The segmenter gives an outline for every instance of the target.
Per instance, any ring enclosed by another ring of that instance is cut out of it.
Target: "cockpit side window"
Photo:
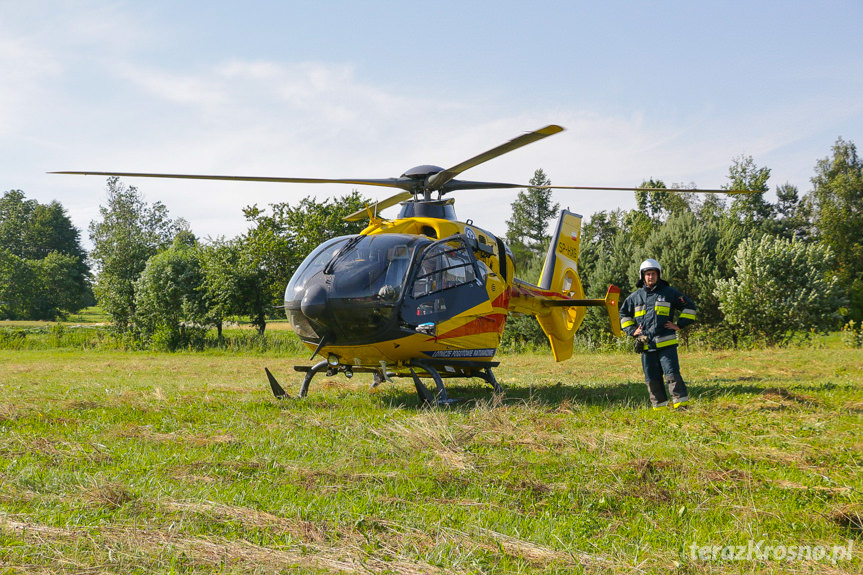
[[[447,241],[430,246],[423,255],[417,276],[413,286],[412,297],[417,298],[436,292],[477,281],[476,270],[468,248],[460,241]]]

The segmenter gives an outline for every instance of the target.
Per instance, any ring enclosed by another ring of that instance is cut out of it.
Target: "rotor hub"
[[[409,169],[403,173],[401,177],[409,178],[415,180],[424,180],[430,176],[445,170],[441,167],[432,165],[420,165]]]

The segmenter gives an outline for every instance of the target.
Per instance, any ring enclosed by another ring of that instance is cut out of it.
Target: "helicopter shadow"
[[[576,383],[566,384],[560,381],[543,385],[520,387],[508,387],[504,384],[504,394],[496,394],[489,386],[470,383],[453,383],[446,386],[447,392],[452,401],[446,407],[462,409],[472,409],[480,405],[495,405],[498,401],[501,405],[524,404],[538,404],[554,407],[574,404],[588,406],[616,407],[649,405],[649,399],[645,384],[641,382],[626,382],[608,385],[580,385]],[[389,388],[379,395],[381,402],[417,409],[428,408],[428,404],[421,401],[417,394],[405,387]]]
[[[613,408],[629,407],[634,409],[650,406],[650,401],[647,387],[643,381],[627,381],[616,384],[591,384],[555,382],[542,385],[511,387],[504,386],[504,393],[497,397],[488,386],[461,380],[447,385],[447,392],[454,401],[446,407],[469,410],[478,406],[491,404],[510,405],[518,403],[546,405],[552,407],[568,405],[595,406]],[[767,382],[760,384],[761,378],[743,377],[739,378],[722,378],[691,382],[687,384],[690,397],[706,399],[767,397],[805,404],[818,403],[808,394],[854,386],[831,383],[778,387]],[[409,408],[421,409],[430,407],[407,387],[390,388],[379,395],[380,401]],[[863,410],[859,408],[848,408],[854,411]]]

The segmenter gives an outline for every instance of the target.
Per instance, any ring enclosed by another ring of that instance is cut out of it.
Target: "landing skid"
[[[459,401],[448,396],[441,371],[445,372],[447,377],[477,377],[488,383],[496,393],[503,393],[504,389],[497,381],[492,371],[492,367],[496,367],[499,362],[467,362],[449,363],[438,360],[412,360],[408,366],[410,374],[421,402],[427,404],[450,405]],[[406,378],[408,374],[382,373],[381,368],[350,366],[332,366],[326,361],[322,361],[312,366],[294,366],[295,371],[306,372],[298,394],[298,398],[306,397],[312,379],[319,373],[325,372],[328,377],[341,372],[349,378],[356,372],[374,373],[373,387],[393,376]],[[287,393],[270,371],[264,368],[273,394],[278,399],[286,399]],[[435,382],[435,391],[430,390],[421,380],[418,371],[423,372]]]

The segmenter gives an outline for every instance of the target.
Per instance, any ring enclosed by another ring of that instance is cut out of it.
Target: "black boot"
[[[668,399],[664,382],[661,380],[647,380],[647,385],[650,397],[651,403],[654,409],[666,407],[669,405]]]
[[[669,389],[671,393],[671,406],[675,409],[687,409],[689,402],[688,391],[685,383],[679,374],[668,378]]]

